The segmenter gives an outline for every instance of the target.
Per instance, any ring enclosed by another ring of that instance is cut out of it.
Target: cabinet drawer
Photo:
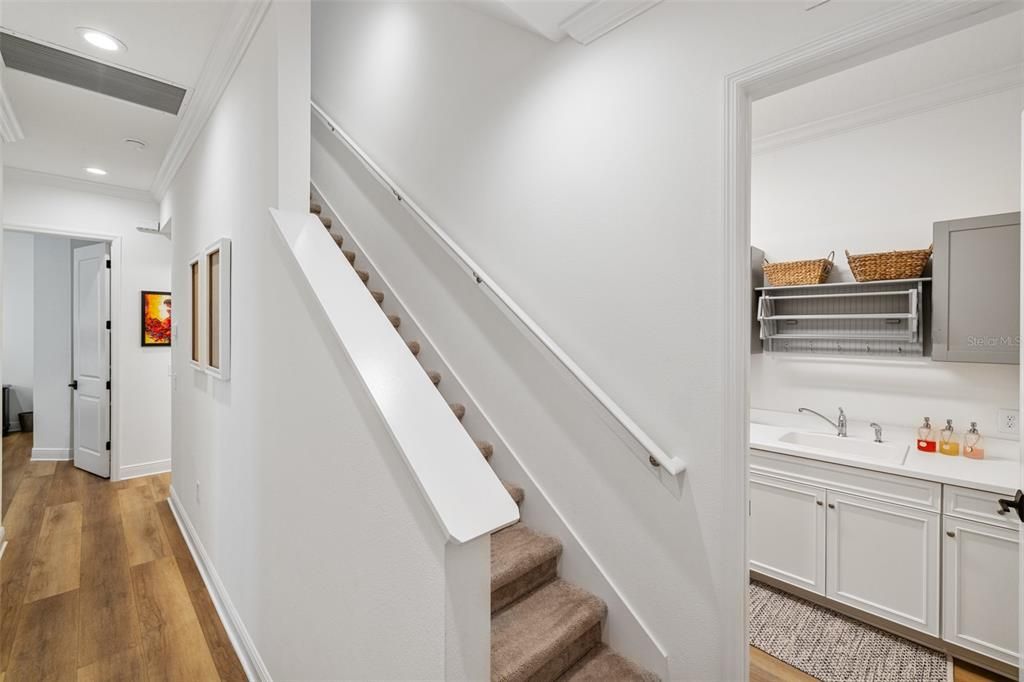
[[[1003,496],[998,494],[950,485],[944,485],[943,509],[944,515],[957,517],[963,519],[995,524],[1013,530],[1017,530],[1020,524],[1016,516],[1012,511],[1004,515],[999,513],[1000,507],[998,501]]]
[[[941,484],[844,465],[838,465],[795,456],[751,449],[750,466],[751,472],[770,475],[866,497],[931,511],[939,512],[941,508]]]

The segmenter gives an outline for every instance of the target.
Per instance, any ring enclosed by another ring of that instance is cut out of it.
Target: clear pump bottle
[[[945,427],[941,430],[938,445],[938,451],[942,454],[950,456],[959,456],[960,443],[952,423],[952,419],[947,419]]]
[[[923,423],[918,429],[917,449],[923,452],[935,453],[937,449],[937,446],[933,426],[931,425],[929,417],[925,417]]]
[[[971,427],[965,434],[963,440],[963,455],[968,458],[975,459],[984,459],[985,452],[984,447],[983,438],[977,428],[976,422],[971,422]]]

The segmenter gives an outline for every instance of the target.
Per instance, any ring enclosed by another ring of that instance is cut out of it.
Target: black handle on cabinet
[[[956,533],[953,531],[946,531],[946,535],[951,538],[955,538],[956,537]]]
[[[1019,519],[1024,523],[1024,492],[1018,489],[1013,500],[1005,499],[999,499],[998,502],[1000,507],[999,514],[1004,515],[1008,513],[1011,508],[1015,508]]]
[[[73,380],[72,382],[68,384],[68,387],[72,389],[73,390],[77,390],[78,388],[78,382],[77,380]]]
[[[819,500],[816,502],[818,506],[822,506],[825,504],[821,501]]]
[[[831,503],[830,503],[827,505],[829,509],[834,509],[836,508],[835,504]]]

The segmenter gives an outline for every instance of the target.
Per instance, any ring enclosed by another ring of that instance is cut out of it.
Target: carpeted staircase
[[[558,539],[535,532],[521,522],[492,534],[491,542],[491,679],[498,682],[565,680],[579,682],[593,681],[610,682],[652,681],[658,678],[608,649],[601,641],[602,626],[608,610],[599,598],[559,578],[557,564],[563,547]],[[369,273],[358,268],[355,253],[343,248],[343,236],[330,233],[378,304],[384,303],[384,293],[371,289]],[[310,209],[329,231],[333,221],[311,197]],[[522,504],[525,492],[518,486],[504,481],[504,488],[517,504]],[[491,443],[477,440],[476,444],[484,458],[490,459],[494,450]],[[449,405],[460,422],[466,414],[465,405],[454,403]],[[438,371],[426,370],[435,387],[443,380]],[[420,342],[411,340],[406,343],[414,356],[420,353]],[[387,315],[391,323],[398,330],[402,322],[397,315]]]

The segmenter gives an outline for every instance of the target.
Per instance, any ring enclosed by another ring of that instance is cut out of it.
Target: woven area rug
[[[750,644],[824,682],[907,682],[946,682],[948,662],[946,655],[849,618],[843,615],[753,580],[750,584]]]

